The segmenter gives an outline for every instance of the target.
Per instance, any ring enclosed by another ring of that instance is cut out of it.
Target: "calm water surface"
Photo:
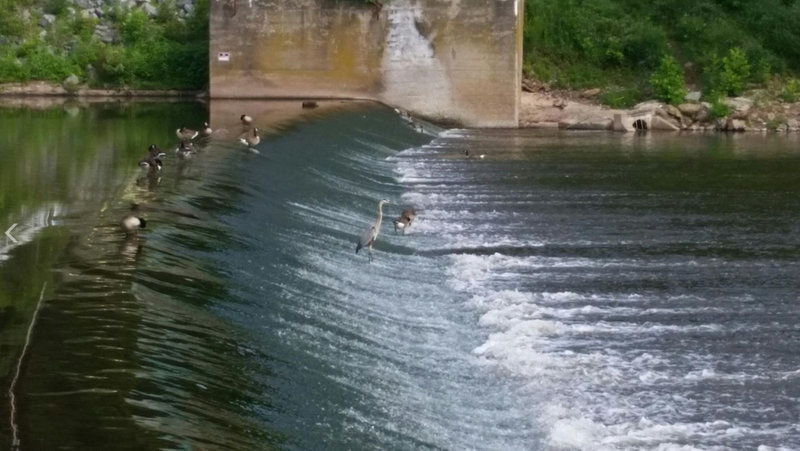
[[[22,450],[191,449],[240,450],[437,449],[460,450],[799,449],[800,443],[800,154],[797,136],[645,135],[518,130],[442,130],[428,125],[422,134],[388,108],[364,105],[306,114],[262,114],[255,121],[265,132],[256,155],[235,144],[237,111],[255,111],[253,103],[217,108],[233,119],[189,161],[181,161],[169,150],[161,176],[148,176],[136,166],[150,142],[172,151],[177,126],[197,127],[210,116],[199,104],[100,105],[82,108],[0,108],[0,232],[17,223],[13,240],[0,238],[0,444],[7,450],[16,434]],[[354,254],[355,238],[375,218],[378,199],[391,199],[371,265],[364,254]],[[137,237],[125,237],[116,224],[136,203],[149,224]],[[414,206],[420,216],[405,235],[395,234],[390,220],[405,206]],[[211,104],[212,125],[222,122]]]

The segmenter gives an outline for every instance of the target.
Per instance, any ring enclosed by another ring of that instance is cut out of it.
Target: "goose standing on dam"
[[[251,152],[258,153],[257,149],[254,148],[260,143],[260,137],[258,133],[259,131],[257,127],[254,127],[251,133],[247,133],[244,137],[240,138],[240,142],[248,147]]]
[[[378,236],[382,221],[382,205],[391,203],[387,200],[384,199],[379,201],[378,206],[378,214],[377,218],[373,224],[365,230],[357,242],[357,246],[355,252],[357,253],[364,247],[368,247],[369,255],[368,259],[371,263],[372,259],[372,248],[374,243]]]
[[[410,227],[416,217],[416,213],[414,209],[408,208],[410,209],[404,209],[400,216],[399,216],[393,220],[394,225],[396,234],[398,229],[402,230],[402,233],[405,234],[405,230]]]

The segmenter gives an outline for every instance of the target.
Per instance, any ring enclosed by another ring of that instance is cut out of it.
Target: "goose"
[[[203,126],[205,127],[200,131],[200,136],[205,138],[211,136],[213,132],[212,128],[209,126],[208,122],[204,122]]]
[[[194,145],[190,142],[188,143],[181,141],[178,148],[176,149],[176,153],[180,159],[185,159],[190,158],[194,150]]]
[[[144,169],[149,169],[150,172],[158,172],[162,170],[163,164],[159,157],[153,156],[149,156],[139,161],[139,166]]]
[[[251,125],[253,120],[251,116],[244,114],[242,115],[241,115],[240,119],[243,125],[243,126],[248,127]]]
[[[154,158],[159,158],[167,155],[163,151],[154,144],[151,144],[148,149],[149,151],[149,157]]]
[[[416,216],[416,212],[412,209],[404,209],[401,215],[393,220],[396,233],[398,229],[402,230],[403,235],[406,229],[410,227]]]
[[[127,234],[131,234],[136,233],[137,230],[145,228],[147,221],[143,218],[132,214],[128,214],[121,219],[120,225],[123,230]]]
[[[260,143],[260,137],[258,134],[258,129],[257,127],[253,129],[252,134],[250,133],[240,139],[240,142],[245,145],[251,150],[256,151],[255,147]]]
[[[197,131],[189,129],[183,126],[175,131],[178,138],[182,141],[189,141],[193,139],[198,135]]]
[[[356,254],[364,247],[368,247],[369,253],[368,261],[372,262],[372,248],[374,243],[378,236],[382,221],[382,205],[391,203],[387,200],[384,199],[379,201],[378,206],[378,214],[377,218],[372,225],[365,230],[357,242]]]

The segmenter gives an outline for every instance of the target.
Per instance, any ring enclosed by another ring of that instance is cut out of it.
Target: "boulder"
[[[722,101],[731,108],[731,116],[737,119],[746,119],[752,106],[753,102],[752,100],[747,98],[741,97],[736,97],[732,98],[726,98]]]
[[[662,108],[668,115],[675,119],[679,121],[682,119],[682,114],[680,110],[674,106],[669,104],[665,104]]]
[[[39,26],[43,28],[46,28],[52,25],[56,20],[56,16],[51,14],[43,14],[40,18],[38,22]]]
[[[676,131],[681,129],[681,124],[677,122],[673,117],[666,118],[662,116],[656,115],[652,117],[650,124],[651,129],[656,130],[667,130]]]
[[[77,92],[80,88],[80,80],[76,75],[72,74],[63,81],[62,86],[66,92],[71,94]]]
[[[730,118],[725,121],[724,130],[731,132],[742,132],[746,130],[747,126],[746,121],[739,119],[734,119]]]
[[[141,8],[148,16],[152,18],[156,16],[157,14],[157,8],[151,4],[149,3],[142,3]]]
[[[597,88],[594,88],[585,90],[581,93],[581,97],[586,98],[592,98],[596,97],[602,93],[601,89]]]
[[[690,91],[692,92],[688,92],[684,98],[685,101],[690,102],[699,102],[699,101],[702,96],[702,95],[701,91]]]
[[[702,105],[698,103],[682,103],[677,107],[680,112],[684,115],[691,117],[691,118],[695,118],[699,112],[703,109]]]

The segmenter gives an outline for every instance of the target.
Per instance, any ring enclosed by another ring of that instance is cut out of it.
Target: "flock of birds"
[[[195,139],[207,145],[215,131],[209,126],[208,122],[204,122],[201,130],[195,130],[182,126],[175,131],[179,142],[175,150],[176,156],[182,160],[190,159],[197,151],[194,144]],[[260,142],[259,128],[253,126],[253,117],[243,113],[240,118],[243,127],[238,141],[245,145],[250,152],[259,153],[256,147]],[[167,154],[155,144],[151,144],[148,149],[148,154],[139,161],[138,165],[150,175],[160,174],[163,168],[163,158]],[[130,213],[124,216],[120,222],[121,229],[128,235],[133,235],[140,229],[146,228],[147,220],[136,213],[140,205],[135,205]]]
[[[175,131],[180,143],[174,151],[179,159],[189,159],[196,151],[193,140],[210,140],[214,131],[205,121],[201,130],[195,130],[182,126]],[[385,199],[378,202],[378,215],[374,223],[367,228],[357,241],[356,254],[364,247],[368,248],[369,261],[372,261],[372,248],[379,234],[383,216],[382,205],[392,203]],[[253,120],[251,116],[243,114],[240,118],[243,128],[239,141],[247,147],[252,153],[258,153],[256,146],[261,142],[258,128],[252,126]],[[139,161],[139,166],[151,174],[156,174],[161,172],[163,168],[163,162],[161,158],[167,155],[157,145],[151,144],[148,149],[148,154]],[[146,227],[148,221],[135,213],[139,206],[134,206],[133,211],[122,218],[120,225],[124,232],[129,235],[135,234],[138,230]],[[415,209],[407,208],[397,217],[393,221],[395,233],[400,231],[405,235],[405,230],[411,226],[416,217]]]

